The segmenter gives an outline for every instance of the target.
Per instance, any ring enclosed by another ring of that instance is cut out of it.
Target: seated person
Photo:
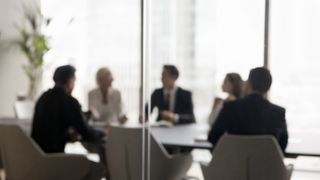
[[[272,83],[272,78],[270,72],[265,68],[260,67],[251,70],[247,81],[245,85],[245,97],[238,100],[224,103],[224,105],[216,121],[213,125],[208,136],[208,140],[214,145],[218,142],[219,138],[225,133],[244,135],[273,135],[278,141],[283,151],[285,150],[288,140],[288,135],[285,117],[285,109],[269,102],[265,97]]]
[[[116,89],[112,88],[113,77],[111,72],[108,68],[104,67],[104,68],[99,69],[96,75],[96,80],[98,87],[90,91],[88,95],[89,109],[92,113],[93,117],[93,120],[100,122],[106,122],[105,126],[109,127],[109,123],[118,121],[122,124],[126,122],[127,118],[123,113],[122,106],[122,101],[120,92]]]
[[[31,136],[40,147],[47,153],[60,153],[64,152],[65,146],[70,137],[70,129],[80,134],[83,140],[91,142],[99,141],[104,135],[103,133],[92,128],[88,125],[85,119],[79,103],[71,94],[75,83],[75,68],[67,64],[66,66],[62,66],[56,69],[53,79],[55,83],[55,86],[44,93],[42,95],[36,103],[34,116],[32,126],[32,131]]]
[[[228,94],[227,98],[225,99],[224,99],[217,97],[215,98],[211,113],[210,112],[209,119],[209,125],[212,125],[215,121],[221,110],[224,102],[227,102],[236,100],[242,96],[243,82],[243,81],[240,75],[236,73],[228,73],[225,78],[222,87],[222,91]]]
[[[162,73],[162,78],[163,88],[157,89],[152,93],[151,100],[151,112],[156,106],[158,109],[160,111],[156,121],[163,120],[170,122],[174,124],[181,124],[194,123],[195,119],[193,109],[192,97],[192,93],[177,86],[176,85],[176,81],[179,76],[179,71],[175,66],[171,65],[164,65]]]

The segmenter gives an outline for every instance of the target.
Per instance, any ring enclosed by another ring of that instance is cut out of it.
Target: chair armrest
[[[61,154],[56,154],[44,155],[42,159],[33,167],[33,172],[38,172],[30,174],[30,178],[28,179],[46,179],[50,176],[50,179],[82,179],[87,176],[90,172],[90,171],[92,164],[85,156],[79,155],[72,155],[60,153]]]
[[[170,166],[173,168],[176,168],[180,166],[180,167],[183,166],[186,168],[189,168],[191,166],[192,162],[192,155],[190,153],[187,153],[183,154],[171,155],[171,157],[167,160],[169,161],[168,164]]]
[[[294,169],[294,165],[292,164],[288,164],[286,167],[286,168],[288,175],[288,180],[290,180],[292,175],[292,173]]]

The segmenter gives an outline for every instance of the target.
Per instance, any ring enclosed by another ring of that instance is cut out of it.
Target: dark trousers
[[[105,167],[105,174],[107,179],[109,180],[110,178],[110,174],[107,161],[106,150],[106,142],[101,141],[99,142],[82,142],[83,146],[91,153],[95,153],[99,155],[100,161]]]

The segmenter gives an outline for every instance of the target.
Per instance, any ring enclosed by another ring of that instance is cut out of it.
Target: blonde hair
[[[96,74],[96,79],[97,83],[106,75],[110,75],[111,73],[110,69],[107,67],[103,67],[99,69]]]

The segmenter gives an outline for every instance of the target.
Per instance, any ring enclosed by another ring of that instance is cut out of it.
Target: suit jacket
[[[179,117],[176,123],[177,124],[181,124],[194,123],[195,119],[193,110],[192,93],[179,87],[178,87],[175,98],[174,113],[178,114]],[[164,90],[165,89],[161,88],[160,89],[156,89],[152,94],[151,99],[151,110],[153,110],[156,106],[159,110],[159,112],[165,110],[165,105]],[[157,119],[158,121],[161,120],[160,114]]]
[[[244,135],[273,135],[278,141],[283,151],[284,151],[287,145],[288,139],[288,135],[286,122],[285,117],[285,109],[279,106],[272,104],[261,95],[259,94],[253,94],[238,100],[230,102],[226,102],[217,119],[215,123],[213,124],[208,136],[208,140],[214,145],[215,145],[221,136],[225,133]]]
[[[49,153],[64,152],[65,144],[69,140],[69,136],[68,129],[72,127],[80,134],[84,140],[91,141],[95,141],[99,139],[101,135],[96,131],[92,128],[88,126],[87,122],[84,117],[79,102],[69,94],[68,94],[60,87],[55,87],[47,91],[41,96],[36,104],[34,116],[32,126],[32,131],[31,136],[35,141],[45,152]]]

